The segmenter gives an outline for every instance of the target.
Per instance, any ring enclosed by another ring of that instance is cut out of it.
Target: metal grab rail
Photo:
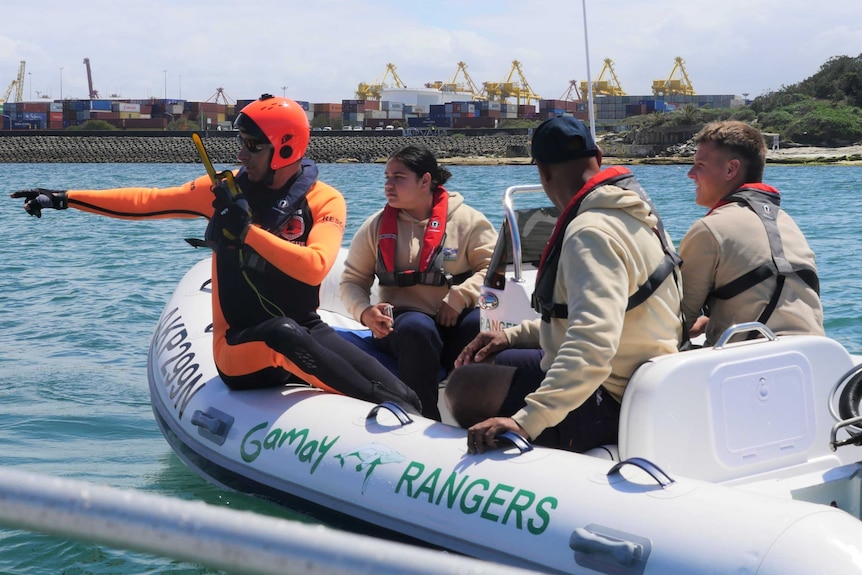
[[[544,192],[542,185],[517,185],[508,187],[505,191],[502,203],[512,242],[514,271],[514,281],[519,282],[523,282],[522,267],[522,250],[520,232],[513,203],[514,196],[518,194],[527,193]]]
[[[0,525],[186,561],[225,571],[256,575],[281,575],[288,573],[343,575],[362,573],[393,573],[413,575],[433,575],[444,573],[523,575],[531,571],[318,526],[131,490],[119,489],[80,481],[41,475],[0,467]]]

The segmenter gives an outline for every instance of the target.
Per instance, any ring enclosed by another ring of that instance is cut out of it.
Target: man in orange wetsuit
[[[265,95],[243,108],[235,121],[240,147],[237,159],[243,164],[234,177],[240,193],[234,197],[224,183],[214,186],[207,175],[178,187],[160,189],[126,188],[107,190],[50,190],[39,188],[12,192],[11,198],[25,198],[24,209],[39,218],[43,209],[76,209],[124,219],[184,217],[209,217],[206,241],[212,250],[214,361],[224,382],[233,389],[248,389],[301,381],[325,390],[345,394],[372,402],[393,401],[416,413],[422,408],[416,394],[378,362],[338,335],[315,313],[319,305],[319,286],[335,262],[342,241],[347,210],[343,196],[334,188],[318,180],[316,164],[304,157],[311,133],[305,111],[293,100]]]

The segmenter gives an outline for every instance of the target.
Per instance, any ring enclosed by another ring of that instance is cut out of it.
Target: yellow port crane
[[[601,96],[623,96],[628,95],[622,88],[613,68],[613,60],[606,58],[602,69],[597,79],[592,82],[593,94]],[[589,83],[585,81],[580,84],[580,92],[583,94],[588,94],[589,88]],[[606,73],[610,75],[610,80],[604,78]]]
[[[9,97],[17,82],[17,80],[12,80],[2,97],[0,97],[0,104],[5,103],[9,98]]]
[[[541,100],[541,96],[533,92],[523,73],[520,61],[514,60],[511,68],[506,79],[501,82],[483,82],[483,92],[489,100],[494,101],[505,102],[511,97],[516,98],[517,103],[521,104],[522,98],[525,104],[530,104],[532,100]],[[513,82],[512,80],[516,73],[520,82]]]
[[[674,65],[670,73],[666,79],[658,79],[653,81],[652,88],[654,96],[679,95],[696,95],[685,68],[683,59],[677,55],[674,61]],[[678,77],[674,78],[676,73],[680,73]]]
[[[20,60],[17,77],[9,85],[2,98],[0,98],[0,104],[8,101],[13,89],[15,89],[15,102],[23,102],[24,78],[26,65],[26,61]]]
[[[391,74],[394,87],[403,88],[407,87],[401,80],[397,74],[395,64],[388,63],[385,70],[381,76],[373,84],[360,83],[356,91],[356,98],[366,100],[380,100],[383,89],[390,87],[386,82],[387,78]]]
[[[426,83],[425,87],[439,90],[443,92],[460,93],[468,93],[472,96],[473,100],[483,100],[487,99],[480,88],[479,90],[467,71],[467,64],[460,60],[457,64],[457,68],[452,78],[449,82],[445,82],[438,81]],[[464,83],[458,83],[458,79],[459,75],[463,75]]]
[[[579,101],[583,99],[577,85],[577,80],[570,80],[567,90],[563,93],[559,99],[565,101]]]

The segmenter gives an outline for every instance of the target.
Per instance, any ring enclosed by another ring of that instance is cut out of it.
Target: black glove
[[[40,188],[34,188],[30,189],[16,191],[10,194],[10,198],[25,198],[24,209],[30,214],[39,218],[41,217],[41,210],[51,208],[60,210],[68,208],[68,202],[65,190],[52,190]]]
[[[242,245],[245,235],[251,223],[251,214],[245,206],[247,205],[244,199],[238,197],[236,202],[228,202],[218,196],[212,204],[215,210],[210,225],[210,239],[218,245],[237,247]]]

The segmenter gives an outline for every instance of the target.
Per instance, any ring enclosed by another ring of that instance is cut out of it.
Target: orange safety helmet
[[[245,106],[238,115],[234,123],[234,128],[247,133],[254,138],[267,140],[274,147],[270,167],[275,170],[300,161],[305,154],[310,138],[310,126],[306,113],[298,103],[290,99],[264,94],[259,99]]]

